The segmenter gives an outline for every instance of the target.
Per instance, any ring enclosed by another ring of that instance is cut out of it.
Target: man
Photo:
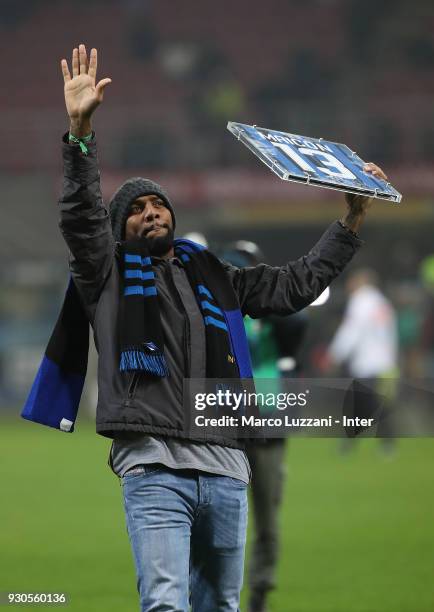
[[[252,473],[251,491],[254,520],[254,532],[249,564],[249,603],[248,612],[266,612],[269,594],[276,585],[276,570],[279,548],[279,514],[281,505],[285,472],[286,438],[268,438],[265,444],[248,446],[246,450]],[[279,381],[283,378],[296,378],[301,370],[298,360],[298,355],[307,330],[308,319],[305,309],[304,311],[285,317],[273,315],[259,319],[244,318],[255,380],[256,391],[276,394],[283,390]],[[223,249],[222,258],[237,267],[255,266],[264,261],[264,256],[256,244],[250,241],[240,240]],[[261,406],[261,416],[266,416],[266,406]]]
[[[361,243],[355,235],[371,203],[367,198],[348,197],[349,211],[342,221],[334,223],[308,255],[279,269],[267,266],[239,269],[228,264],[223,266],[217,258],[194,242],[174,241],[175,212],[167,195],[160,185],[143,178],[128,179],[112,199],[109,216],[101,197],[95,139],[90,120],[110,79],[103,79],[96,84],[97,50],[92,48],[89,61],[84,44],[73,50],[71,72],[65,59],[61,61],[70,131],[64,138],[64,181],[60,207],[60,228],[71,252],[70,267],[73,279],[92,327],[99,356],[96,432],[114,439],[110,461],[122,484],[127,525],[135,560],[142,611],[187,610],[210,612],[237,610],[242,583],[247,514],[247,486],[250,475],[243,443],[222,430],[213,436],[189,436],[184,432],[183,378],[237,378],[251,376],[247,345],[240,312],[256,318],[271,313],[290,314],[309,304],[339,274]],[[371,164],[367,170],[384,177],[380,169]]]
[[[346,284],[346,290],[349,297],[344,317],[329,347],[329,356],[335,364],[346,364],[351,376],[357,378],[367,378],[384,376],[397,368],[397,325],[395,311],[391,303],[383,294],[378,287],[377,274],[372,270],[363,268],[355,271],[350,275]]]
[[[325,362],[326,367],[342,365],[351,377],[356,379],[354,387],[347,397],[348,405],[352,404],[356,415],[363,417],[381,417],[376,434],[383,437],[382,446],[388,452],[393,448],[393,439],[387,436],[391,433],[392,404],[396,394],[398,378],[398,346],[397,323],[395,309],[379,288],[377,276],[374,270],[364,268],[353,271],[346,284],[346,290],[349,298],[343,319],[331,342]],[[352,438],[343,440],[343,450],[348,450],[352,445]]]

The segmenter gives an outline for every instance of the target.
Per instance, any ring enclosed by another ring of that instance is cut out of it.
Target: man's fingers
[[[381,168],[375,164],[371,162],[370,165],[372,169],[372,174],[381,178],[385,180],[387,180],[387,176]]]
[[[96,86],[96,89],[97,99],[101,102],[103,98],[104,90],[106,86],[107,85],[112,82],[110,78],[105,78],[101,80],[100,80]]]
[[[79,47],[79,58],[80,70],[80,74],[87,74],[87,58],[86,49],[84,44],[80,44]]]
[[[375,164],[371,162],[370,162],[366,164],[365,165],[363,169],[365,172],[369,172],[375,176],[382,179],[387,181],[388,179],[387,175],[384,172],[380,167]]]
[[[71,80],[71,77],[66,59],[62,59],[61,62],[61,67],[64,80],[65,83]]]
[[[74,48],[73,50],[72,57],[72,73],[73,77],[80,75],[79,74],[79,65],[78,48]]]
[[[94,48],[91,49],[90,57],[88,74],[94,79],[96,78],[97,66],[97,50]]]
[[[388,180],[388,176],[386,174],[380,167],[376,166],[376,170],[375,170],[382,179],[387,181]]]

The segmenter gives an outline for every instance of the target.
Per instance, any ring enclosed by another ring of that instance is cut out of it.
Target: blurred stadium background
[[[368,265],[378,270],[383,290],[398,311],[401,377],[410,380],[434,375],[434,247],[433,243],[434,195],[434,5],[430,2],[336,0],[205,2],[157,0],[29,0],[24,3],[2,0],[0,7],[2,65],[0,107],[0,173],[2,193],[2,221],[0,225],[0,361],[1,469],[5,485],[0,510],[0,590],[64,590],[72,594],[71,611],[136,610],[134,575],[116,479],[105,465],[109,442],[94,435],[92,417],[95,398],[94,357],[76,434],[68,436],[20,420],[18,416],[55,320],[67,282],[67,250],[58,231],[56,205],[61,179],[60,138],[67,126],[59,61],[81,42],[100,50],[99,76],[113,79],[95,121],[105,201],[125,178],[138,174],[156,179],[166,186],[176,206],[179,233],[201,231],[215,249],[237,238],[258,242],[271,264],[282,264],[307,252],[331,221],[343,215],[343,197],[335,192],[282,183],[225,130],[228,119],[341,142],[385,168],[395,187],[405,195],[401,206],[377,200],[361,233],[366,244],[349,269]],[[387,463],[371,440],[343,462],[331,440],[298,440],[289,447],[285,501],[282,511],[282,552],[278,586],[271,601],[273,612],[427,612],[434,609],[434,499],[432,470],[433,440],[401,440],[396,456]],[[307,376],[319,375],[318,359],[340,321],[345,302],[344,278],[334,283],[328,303],[311,311],[309,335],[301,358]]]

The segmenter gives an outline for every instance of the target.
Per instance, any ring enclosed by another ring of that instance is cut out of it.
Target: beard
[[[146,238],[148,245],[149,251],[152,256],[161,257],[165,255],[170,251],[173,246],[174,240],[174,229],[165,225],[167,232],[163,235],[157,235]]]

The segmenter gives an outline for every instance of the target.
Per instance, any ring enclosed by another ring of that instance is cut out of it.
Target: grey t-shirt
[[[112,469],[121,478],[128,469],[141,464],[160,463],[174,469],[193,469],[236,478],[249,483],[252,476],[246,453],[242,450],[216,444],[145,434],[132,438],[115,437],[110,452],[109,463]],[[205,340],[205,328],[202,316],[192,290],[182,263],[176,258],[164,261],[159,258],[152,258],[154,268],[156,272],[156,285],[160,302],[163,333],[171,323],[164,320],[165,307],[161,300],[181,300],[188,318],[191,332],[190,337],[190,377],[195,378],[205,378],[206,349]],[[179,355],[176,360],[179,370],[183,369]],[[165,351],[170,350],[170,343],[166,343]],[[179,372],[173,372],[174,376],[179,376]],[[173,283],[167,280],[169,274]],[[170,295],[174,289],[177,295]]]
[[[144,435],[137,439],[131,440],[118,438],[113,441],[111,455],[113,470],[119,477],[123,476],[127,470],[137,465],[155,463],[160,463],[173,469],[194,469],[239,479],[249,484],[251,476],[250,466],[246,454],[243,450],[235,449],[219,445],[158,436]]]

